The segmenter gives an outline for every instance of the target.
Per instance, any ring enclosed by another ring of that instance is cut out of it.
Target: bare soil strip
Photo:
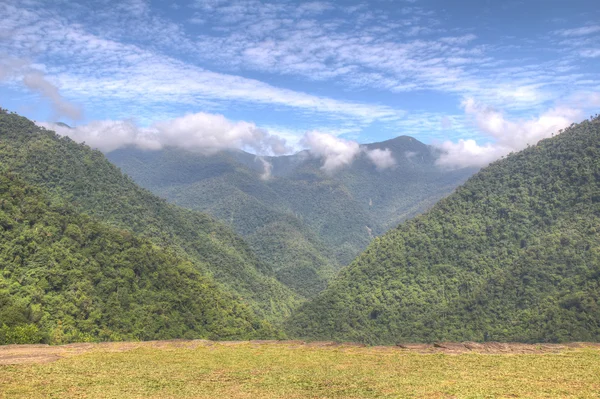
[[[247,345],[278,345],[291,349],[303,347],[308,348],[351,349],[381,351],[389,352],[393,351],[429,354],[460,354],[469,353],[492,354],[532,354],[559,353],[570,349],[587,348],[595,348],[600,349],[600,343],[579,342],[560,344],[532,344],[488,342],[484,343],[468,342],[459,343],[455,342],[441,342],[430,344],[407,343],[394,346],[375,346],[371,347],[358,343],[341,343],[330,341],[315,341],[311,342],[297,341],[262,341],[258,340],[248,341],[219,341],[197,340],[169,340],[166,341],[86,343],[79,343],[53,346],[47,345],[10,345],[0,346],[0,365],[28,364],[53,362],[65,357],[74,356],[96,350],[111,352],[122,352],[140,348],[154,348],[158,349],[179,348],[195,349],[200,346],[206,347],[216,345],[228,346]]]

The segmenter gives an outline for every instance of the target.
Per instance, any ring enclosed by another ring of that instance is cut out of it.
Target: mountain
[[[0,344],[49,342],[57,344],[69,342],[119,340],[137,340],[185,338],[240,339],[281,336],[275,329],[255,315],[249,308],[221,290],[213,281],[196,270],[191,263],[169,248],[162,248],[125,230],[106,225],[84,214],[78,213],[72,206],[40,189],[27,184],[14,174],[2,170],[0,183]]]
[[[110,152],[107,157],[142,186],[171,202],[186,208],[207,212],[228,225],[245,238],[254,252],[273,270],[278,279],[304,297],[312,297],[325,288],[328,282],[342,266],[347,264],[366,247],[373,238],[402,221],[427,209],[474,173],[474,169],[446,170],[436,166],[437,155],[433,149],[411,137],[403,136],[383,142],[365,145],[365,150],[389,149],[396,162],[395,166],[386,170],[378,170],[363,151],[351,165],[333,173],[328,173],[321,168],[321,160],[313,157],[306,150],[291,156],[260,157],[241,151],[224,151],[209,155],[169,147],[160,151],[147,151],[129,148]]]
[[[239,306],[249,306],[258,318],[263,318],[275,323],[281,322],[300,301],[299,297],[275,279],[274,274],[265,263],[256,258],[246,243],[228,228],[207,215],[173,206],[138,186],[107,160],[100,152],[39,127],[25,118],[2,110],[0,114],[0,163],[3,171],[14,173],[27,184],[43,190],[50,199],[59,199],[68,203],[79,213],[85,213],[107,226],[128,231],[144,242],[148,241],[157,247],[176,255],[234,299]]]
[[[303,338],[359,341],[376,344],[393,344],[399,342],[449,340],[548,342],[553,341],[600,341],[600,135],[600,118],[596,117],[568,128],[560,134],[494,163],[482,170],[425,214],[418,216],[376,239],[317,297],[300,307],[287,324],[289,335]]]

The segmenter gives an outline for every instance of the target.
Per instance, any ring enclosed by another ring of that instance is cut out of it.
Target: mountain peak
[[[369,149],[383,149],[387,148],[394,153],[403,153],[407,151],[414,152],[429,152],[429,146],[410,136],[405,135],[401,135],[384,141],[366,144],[363,145]]]

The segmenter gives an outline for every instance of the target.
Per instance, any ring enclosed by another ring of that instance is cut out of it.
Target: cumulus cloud
[[[507,154],[511,151],[509,147],[495,146],[489,143],[480,146],[475,140],[469,139],[468,140],[460,139],[457,143],[447,141],[438,146],[443,153],[437,161],[438,165],[454,168],[459,168],[473,166],[482,167]]]
[[[466,99],[462,104],[465,114],[472,120],[479,131],[493,141],[480,146],[475,140],[460,140],[456,142],[447,141],[438,145],[442,152],[441,157],[437,161],[439,165],[451,167],[483,166],[511,152],[523,149],[530,145],[535,145],[539,140],[549,137],[560,129],[564,128],[582,117],[582,111],[567,107],[559,107],[553,108],[543,113],[539,117],[527,120],[508,120],[502,112],[478,103],[471,99]]]
[[[59,124],[49,123],[37,123],[41,126],[53,130],[58,134],[62,136],[67,136],[77,142],[84,142],[91,147],[107,153],[126,146],[134,146],[145,149],[160,149],[162,145],[154,130],[146,129],[141,129],[130,121],[95,121],[86,125],[70,128]]]
[[[312,156],[323,159],[322,169],[328,173],[332,173],[346,166],[350,166],[362,152],[376,167],[380,171],[395,166],[396,161],[389,149],[379,149],[369,150],[360,146],[357,142],[340,138],[333,135],[316,131],[312,131],[305,134],[301,142],[309,151]]]
[[[65,99],[60,93],[58,87],[48,80],[42,72],[34,68],[27,60],[12,57],[0,56],[0,81],[11,78],[17,81],[21,81],[25,86],[31,90],[40,94],[50,100],[53,108],[57,116],[65,116],[75,120],[81,119],[82,113],[81,108]]]
[[[280,155],[289,151],[285,144],[285,140],[271,135],[263,129],[258,128],[255,124],[243,121],[233,122],[221,115],[205,113],[187,114],[180,118],[154,124],[154,129],[158,131],[158,136],[164,145],[171,145],[179,147],[196,149],[211,152],[232,148],[243,149],[250,149],[259,154],[271,154]]]
[[[359,154],[361,150],[360,145],[356,142],[342,139],[329,134],[313,131],[305,134],[302,140],[302,144],[308,148],[312,155],[323,159],[322,169],[327,172],[331,173],[344,166],[350,165]]]
[[[390,150],[386,148],[383,150],[379,149],[369,150],[365,150],[366,156],[371,160],[378,170],[382,170],[390,168],[396,165],[396,161],[393,156]]]
[[[140,128],[130,121],[97,121],[73,128],[69,128],[55,124],[39,124],[45,127],[54,130],[61,135],[68,136],[77,142],[85,142],[92,147],[107,153],[123,147],[132,146],[144,149],[156,150],[166,146],[172,146],[207,153],[212,153],[227,149],[244,149],[252,151],[258,154],[270,154],[279,155],[290,152],[284,139],[273,135],[251,123],[243,121],[231,121],[221,115],[202,113],[197,113],[170,120],[158,122],[146,128]]]

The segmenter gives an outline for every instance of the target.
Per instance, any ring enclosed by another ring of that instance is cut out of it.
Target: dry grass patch
[[[63,358],[51,363],[8,365],[0,366],[0,398],[313,398],[600,398],[600,349],[595,347],[565,348],[558,353],[539,353],[499,354],[467,353],[449,354],[432,349],[428,354],[400,348],[365,348],[349,345],[305,345],[299,342],[266,343],[254,342],[220,344],[204,341],[91,345],[79,348],[48,347]]]

